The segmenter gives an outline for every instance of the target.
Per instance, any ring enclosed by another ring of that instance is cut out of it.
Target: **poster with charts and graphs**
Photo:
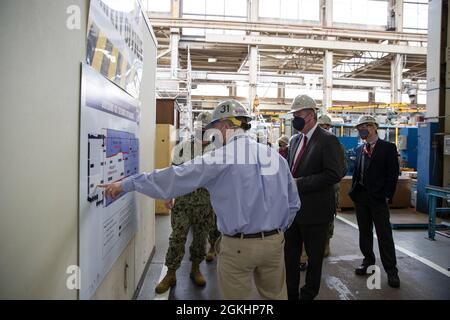
[[[139,168],[139,101],[132,97],[123,90],[105,78],[92,68],[83,64],[82,69],[80,139],[80,181],[79,200],[80,208],[79,212],[80,238],[80,299],[90,299],[107,273],[125,248],[137,230],[137,205],[134,193],[123,194],[114,199],[105,196],[103,189],[96,187],[102,183],[112,183],[123,179],[138,172]]]

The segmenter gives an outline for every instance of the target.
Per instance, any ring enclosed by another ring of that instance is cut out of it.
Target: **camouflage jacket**
[[[195,158],[196,157],[208,152],[214,150],[214,144],[211,143],[204,147],[199,144],[195,147],[195,140],[192,138],[176,145],[173,150],[172,159],[172,165],[180,165]],[[185,205],[202,206],[210,204],[210,200],[209,193],[205,188],[200,188],[195,191],[186,195],[176,198],[177,205]]]

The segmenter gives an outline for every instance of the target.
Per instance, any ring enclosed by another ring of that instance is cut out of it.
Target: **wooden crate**
[[[405,208],[410,207],[411,197],[411,178],[401,176],[398,181],[395,194],[390,207],[399,208]],[[352,176],[346,176],[341,180],[340,185],[339,208],[343,209],[348,208],[354,208],[354,204],[348,194],[352,184]]]

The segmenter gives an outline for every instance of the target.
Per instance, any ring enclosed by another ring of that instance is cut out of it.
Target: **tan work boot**
[[[156,286],[155,291],[157,294],[161,294],[165,292],[176,284],[176,270],[174,269],[168,269],[166,276],[162,279],[160,283]]]
[[[330,254],[330,239],[328,239],[325,246],[324,257],[328,257]]]
[[[215,250],[213,246],[211,246],[208,253],[207,253],[205,261],[208,262],[212,262],[214,259],[216,255],[216,254]]]
[[[197,264],[193,263],[192,266],[190,277],[197,286],[203,286],[206,284],[206,280],[205,279],[201,273],[199,269],[199,264]]]

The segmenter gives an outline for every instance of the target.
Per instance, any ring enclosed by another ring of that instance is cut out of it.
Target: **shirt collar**
[[[379,139],[378,135],[377,135],[374,140],[369,142],[369,141],[366,140],[366,142],[370,144],[371,146],[375,144],[378,140]]]
[[[318,123],[316,122],[315,126],[312,128],[311,129],[306,135],[306,136],[309,142],[314,132],[318,126]]]

